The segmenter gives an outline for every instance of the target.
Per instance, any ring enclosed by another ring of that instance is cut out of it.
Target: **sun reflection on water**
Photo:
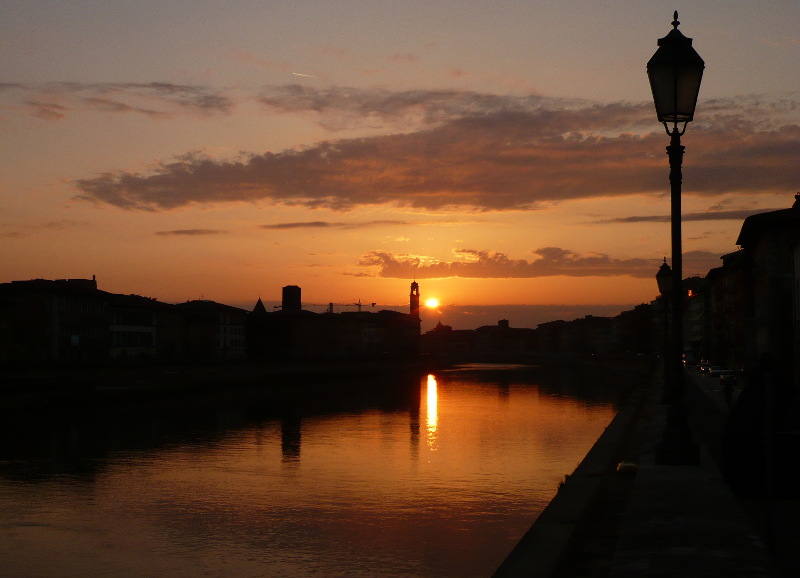
[[[200,407],[195,420],[153,410],[146,419],[123,411],[87,421],[52,422],[46,413],[30,427],[36,436],[24,436],[31,445],[0,452],[0,509],[10,547],[0,547],[0,574],[10,576],[131,575],[131,560],[136,560],[137,575],[300,576],[385,575],[388,566],[399,576],[489,576],[558,490],[558,483],[581,459],[614,416],[615,408],[598,393],[598,383],[559,373],[546,382],[539,373],[482,371],[472,368],[433,375],[412,375],[387,397],[378,395],[370,379],[355,391],[336,381],[320,385],[320,395],[341,386],[342,396],[329,407],[316,398],[307,404],[298,392],[280,413],[270,404],[250,412],[245,399]],[[608,396],[621,396],[616,375]],[[63,443],[63,422],[70,425],[70,439]],[[442,379],[442,406],[439,412],[438,379]]]
[[[426,418],[427,444],[430,450],[435,451],[438,449],[437,444],[438,413],[438,397],[437,382],[434,375],[429,374],[427,378],[427,411]]]

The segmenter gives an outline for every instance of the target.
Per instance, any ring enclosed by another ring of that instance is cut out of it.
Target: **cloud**
[[[130,209],[160,211],[192,205],[264,201],[293,206],[341,210],[380,205],[428,210],[457,209],[477,211],[532,210],[548,203],[578,199],[668,192],[668,167],[664,149],[669,140],[662,131],[653,131],[651,103],[602,104],[531,97],[511,97],[452,91],[415,91],[399,92],[334,89],[323,90],[291,85],[273,88],[260,99],[275,114],[312,114],[332,129],[371,119],[384,128],[400,122],[404,129],[373,137],[330,140],[302,149],[251,155],[237,160],[213,160],[190,153],[176,159],[159,161],[151,173],[113,172],[77,181],[78,198]],[[792,121],[798,110],[795,99],[765,101],[755,98],[707,102],[704,124],[697,123],[685,137],[684,193],[697,195],[794,191],[800,178],[800,125]]]
[[[32,99],[24,102],[24,105],[30,109],[33,115],[45,120],[61,120],[72,110],[65,106],[55,102],[48,102],[41,100]]]
[[[23,228],[28,230],[63,231],[74,230],[78,229],[83,230],[94,228],[95,225],[87,221],[65,219],[44,222],[34,225],[23,226]],[[25,233],[18,231],[11,230],[6,232],[0,232],[0,236],[10,238],[21,238],[25,237]],[[0,228],[11,227],[12,225],[5,223],[0,223]],[[12,226],[18,226],[16,223]]]
[[[392,220],[375,220],[364,222],[333,222],[321,221],[299,222],[281,223],[261,225],[258,228],[269,230],[282,230],[312,228],[328,228],[355,229],[376,227],[383,226],[405,226],[413,224],[419,225],[419,222],[412,223],[408,221]]]
[[[334,131],[356,127],[388,126],[405,133],[450,120],[476,114],[482,115],[500,111],[532,111],[546,107],[551,108],[564,106],[570,102],[533,95],[525,96],[507,96],[456,90],[420,90],[394,91],[379,88],[363,89],[344,87],[319,88],[297,84],[265,87],[256,99],[269,113],[306,115],[312,117],[324,128]]]
[[[464,278],[534,278],[558,276],[579,277],[597,276],[604,277],[625,275],[635,277],[646,278],[654,276],[661,262],[659,259],[639,258],[617,259],[600,253],[580,254],[563,248],[547,247],[532,251],[533,259],[510,259],[506,254],[495,252],[467,249],[456,250],[456,259],[452,261],[442,261],[414,255],[398,255],[384,251],[372,251],[363,256],[359,262],[360,267],[377,268],[377,276],[392,278],[412,278],[421,279],[457,277]],[[705,251],[691,251],[684,254],[684,266],[686,274],[704,274],[708,269],[719,265],[719,256]]]
[[[166,83],[62,83],[27,83],[5,84],[0,87],[3,106],[26,110],[31,114],[45,120],[60,120],[69,114],[84,111],[118,114],[141,114],[154,118],[169,118],[179,114],[228,115],[236,103],[220,92],[207,87]]]
[[[166,113],[151,109],[129,105],[124,102],[103,98],[90,97],[83,99],[83,102],[93,109],[101,112],[122,113],[140,113],[152,117],[166,116]]]
[[[778,210],[777,208],[770,209],[761,208],[763,209],[750,209],[719,211],[713,211],[694,213],[683,213],[680,219],[684,222],[697,221],[716,221],[727,220],[742,221],[753,214]],[[638,223],[654,222],[655,223],[668,223],[672,220],[670,215],[639,215],[609,219],[605,219],[594,221],[594,223],[599,224]]]
[[[42,224],[42,228],[50,230],[77,229],[75,228],[85,229],[94,226],[90,223],[85,221],[80,221],[65,219],[55,221],[49,221]]]
[[[264,225],[260,225],[259,228],[270,230],[282,230],[306,228],[325,228],[342,226],[344,223],[335,223],[320,221],[313,221],[309,222],[302,222],[280,223]]]
[[[222,230],[208,229],[185,229],[181,230],[158,231],[154,234],[161,236],[200,236],[211,235],[226,234],[227,232]]]

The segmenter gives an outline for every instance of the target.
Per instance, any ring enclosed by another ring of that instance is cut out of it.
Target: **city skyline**
[[[800,80],[790,73],[800,57],[799,5],[775,1],[766,6],[705,1],[665,8],[657,3],[612,2],[593,8],[577,2],[421,3],[347,2],[337,6],[311,1],[291,6],[240,2],[197,5],[179,1],[130,5],[73,3],[68,6],[10,5],[3,7],[0,115],[3,206],[0,218],[5,281],[38,278],[98,278],[105,290],[179,302],[200,298],[245,307],[260,297],[277,301],[281,286],[299,284],[308,303],[372,302],[404,305],[410,280],[420,281],[423,300],[437,297],[443,309],[468,306],[620,306],[620,311],[657,296],[654,274],[669,251],[668,139],[655,117],[644,67],[678,9],[681,29],[707,63],[697,113],[684,138],[684,275],[703,275],[731,250],[746,215],[789,207],[800,182]],[[497,322],[488,316],[475,327]]]

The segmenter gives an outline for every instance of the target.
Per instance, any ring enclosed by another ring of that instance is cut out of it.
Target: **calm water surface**
[[[579,375],[521,368],[476,366],[419,377],[349,387],[341,396],[311,388],[297,399],[273,401],[257,397],[244,403],[234,400],[161,411],[88,410],[82,415],[37,420],[4,433],[0,453],[0,576],[489,576],[555,494],[559,482],[574,469],[614,415],[623,388]]]

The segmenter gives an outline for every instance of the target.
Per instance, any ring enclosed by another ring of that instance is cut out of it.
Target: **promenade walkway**
[[[634,395],[495,574],[497,578],[530,576],[541,577],[743,577],[800,576],[800,509],[798,500],[765,501],[736,499],[714,463],[721,429],[729,409],[719,381],[690,371],[687,396],[691,425],[700,447],[701,464],[693,466],[655,465],[655,450],[663,435],[667,407],[661,403],[663,380],[659,370]],[[619,473],[616,466],[621,462],[635,463],[637,467]]]

